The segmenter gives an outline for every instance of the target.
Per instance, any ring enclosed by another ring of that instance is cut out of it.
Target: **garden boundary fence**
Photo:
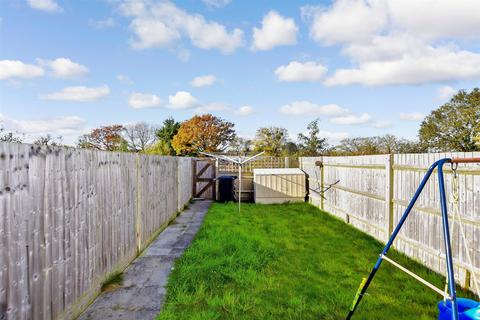
[[[98,151],[7,143],[0,143],[0,319],[71,319],[80,313],[99,293],[103,281],[114,272],[123,270],[185,206],[192,197],[192,164],[190,158],[165,157],[126,153]]]
[[[308,157],[300,158],[300,166],[308,175],[309,188],[315,190],[310,192],[309,201],[324,210],[344,220],[357,228],[383,242],[387,240],[400,218],[429,166],[438,159],[450,157],[479,157],[480,153],[431,153],[427,154],[402,154],[336,157]],[[437,174],[434,174],[428,183],[401,231],[394,244],[395,248],[437,272],[444,274],[446,269]],[[474,266],[468,264],[465,248],[461,239],[458,222],[451,231],[456,280],[465,288],[471,288],[471,271],[475,272],[480,278],[480,166],[476,164],[460,164],[457,171],[460,195],[460,213]],[[452,218],[452,169],[445,165],[445,176],[450,218]],[[320,191],[339,180],[338,184],[334,185],[321,198]],[[323,166],[317,166],[316,161],[321,161]]]

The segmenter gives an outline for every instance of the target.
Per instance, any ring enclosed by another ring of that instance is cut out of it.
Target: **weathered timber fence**
[[[160,230],[170,222],[191,198],[192,184],[192,166],[189,158],[165,157],[51,147],[41,147],[23,144],[0,143],[0,319],[71,319],[84,309],[98,293],[102,282],[112,272],[121,270],[144,249]]]
[[[310,202],[380,240],[385,242],[395,227],[429,166],[438,159],[448,157],[479,157],[480,153],[436,153],[434,154],[401,154],[368,156],[300,158],[300,166],[309,176],[309,188],[320,190],[338,180],[341,181],[327,192],[324,199],[314,191],[310,191]],[[445,260],[437,175],[433,175],[417,202],[394,244],[395,248],[441,274],[445,274]],[[463,286],[469,288],[471,284],[471,269],[480,277],[480,166],[475,164],[460,164],[457,170],[460,190],[460,211],[474,266],[468,265],[465,250],[460,236],[458,221],[452,231],[453,237],[452,242],[456,279]],[[451,192],[452,172],[449,166],[445,166],[447,197]],[[451,195],[448,199],[450,219],[452,217]],[[324,167],[319,167],[314,164],[318,160],[322,161]]]

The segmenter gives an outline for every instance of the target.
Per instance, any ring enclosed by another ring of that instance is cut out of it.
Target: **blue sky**
[[[259,126],[281,126],[287,128],[292,137],[305,130],[307,123],[318,117],[321,121],[322,132],[332,144],[343,138],[391,133],[414,139],[423,116],[443,103],[458,89],[470,89],[478,85],[480,77],[480,48],[478,40],[480,27],[480,5],[478,1],[428,1],[390,0],[290,1],[186,0],[173,2],[156,0],[96,0],[74,1],[52,0],[1,0],[0,8],[0,123],[6,129],[25,133],[28,140],[47,133],[64,136],[64,143],[74,143],[79,135],[101,125],[126,124],[143,121],[158,125],[169,115],[180,121],[199,113],[210,112],[235,123],[237,131],[242,136],[252,137]]]

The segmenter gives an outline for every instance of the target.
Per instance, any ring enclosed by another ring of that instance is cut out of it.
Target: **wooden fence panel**
[[[181,207],[190,200],[192,187],[190,159],[185,159],[51,147],[41,147],[22,144],[0,143],[0,319],[69,319],[75,317],[95,296],[99,291],[101,283],[110,272],[123,269],[161,228],[173,218]],[[181,195],[179,190],[191,190]]]
[[[178,210],[181,211],[184,205],[188,203],[193,196],[192,192],[193,170],[191,162],[192,162],[192,158],[177,158],[178,164],[178,186],[179,190],[178,191],[179,198],[178,203]]]
[[[345,157],[300,158],[300,166],[309,176],[309,187],[321,189],[338,180],[341,181],[325,194],[325,200],[319,194],[311,191],[310,202],[339,217],[363,231],[382,241],[386,240],[398,222],[429,166],[436,160],[447,157],[479,157],[480,153],[434,153],[430,154],[405,154]],[[445,274],[445,260],[437,175],[434,174],[421,195],[394,244],[395,248],[422,263],[435,271]],[[480,166],[476,164],[461,164],[458,169],[460,190],[460,211],[474,266],[470,266],[466,258],[466,250],[461,240],[458,222],[452,229],[452,243],[457,281],[465,287],[471,287],[469,270],[473,270],[480,278]],[[445,166],[445,178],[450,220],[452,224],[452,207],[451,196],[452,172],[449,166]],[[321,168],[315,164],[319,160],[325,164]]]

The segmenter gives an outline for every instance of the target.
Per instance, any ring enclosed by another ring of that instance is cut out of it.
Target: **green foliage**
[[[146,149],[144,151],[145,154],[156,155],[172,155],[172,151],[171,144],[167,142],[163,141],[156,141],[155,143],[150,146]]]
[[[216,203],[212,205],[195,240],[176,264],[169,279],[166,304],[156,320],[185,319],[345,319],[361,279],[368,275],[382,248],[382,244],[354,228],[306,203],[282,205],[266,205],[244,204],[239,215],[235,203],[223,204]],[[369,290],[359,307],[356,319],[382,320],[387,319],[434,319],[436,315],[436,303],[441,299],[438,295],[388,264],[383,264]],[[441,287],[445,284],[443,277],[392,250],[388,255],[429,281]],[[471,297],[469,293],[459,292],[461,296]]]
[[[475,137],[480,136],[480,91],[477,87],[470,92],[461,89],[457,94],[453,96],[449,102],[432,111],[425,119],[422,123],[419,132],[420,141],[433,151],[462,151],[464,152],[480,150],[480,146],[475,141]]]
[[[287,157],[293,156],[294,157],[298,156],[299,152],[299,147],[296,143],[291,141],[287,141],[284,146],[282,150],[282,154],[280,155]]]
[[[327,143],[325,138],[320,137],[320,129],[318,124],[319,120],[317,119],[308,124],[307,128],[308,132],[308,135],[301,134],[303,133],[298,134],[299,146],[300,152],[302,156],[315,156],[320,154],[324,152],[327,148]]]
[[[155,134],[157,138],[157,141],[153,147],[147,153],[153,154],[151,150],[155,150],[154,154],[165,155],[175,155],[175,151],[172,146],[172,141],[173,137],[177,134],[181,124],[178,122],[176,122],[171,116],[163,121],[162,126],[157,130]]]
[[[240,137],[235,137],[235,138],[230,144],[228,151],[229,153],[237,155],[242,155],[251,153],[252,149],[252,142],[251,140]]]
[[[399,138],[388,134],[384,136],[350,138],[344,139],[336,146],[331,150],[329,150],[328,154],[333,155],[364,155],[379,154],[402,153],[419,153],[427,151],[423,145],[417,142]]]
[[[265,155],[276,156],[280,156],[287,142],[288,137],[288,133],[287,129],[279,127],[262,127],[257,129],[254,144],[254,150],[257,152],[265,151]]]

